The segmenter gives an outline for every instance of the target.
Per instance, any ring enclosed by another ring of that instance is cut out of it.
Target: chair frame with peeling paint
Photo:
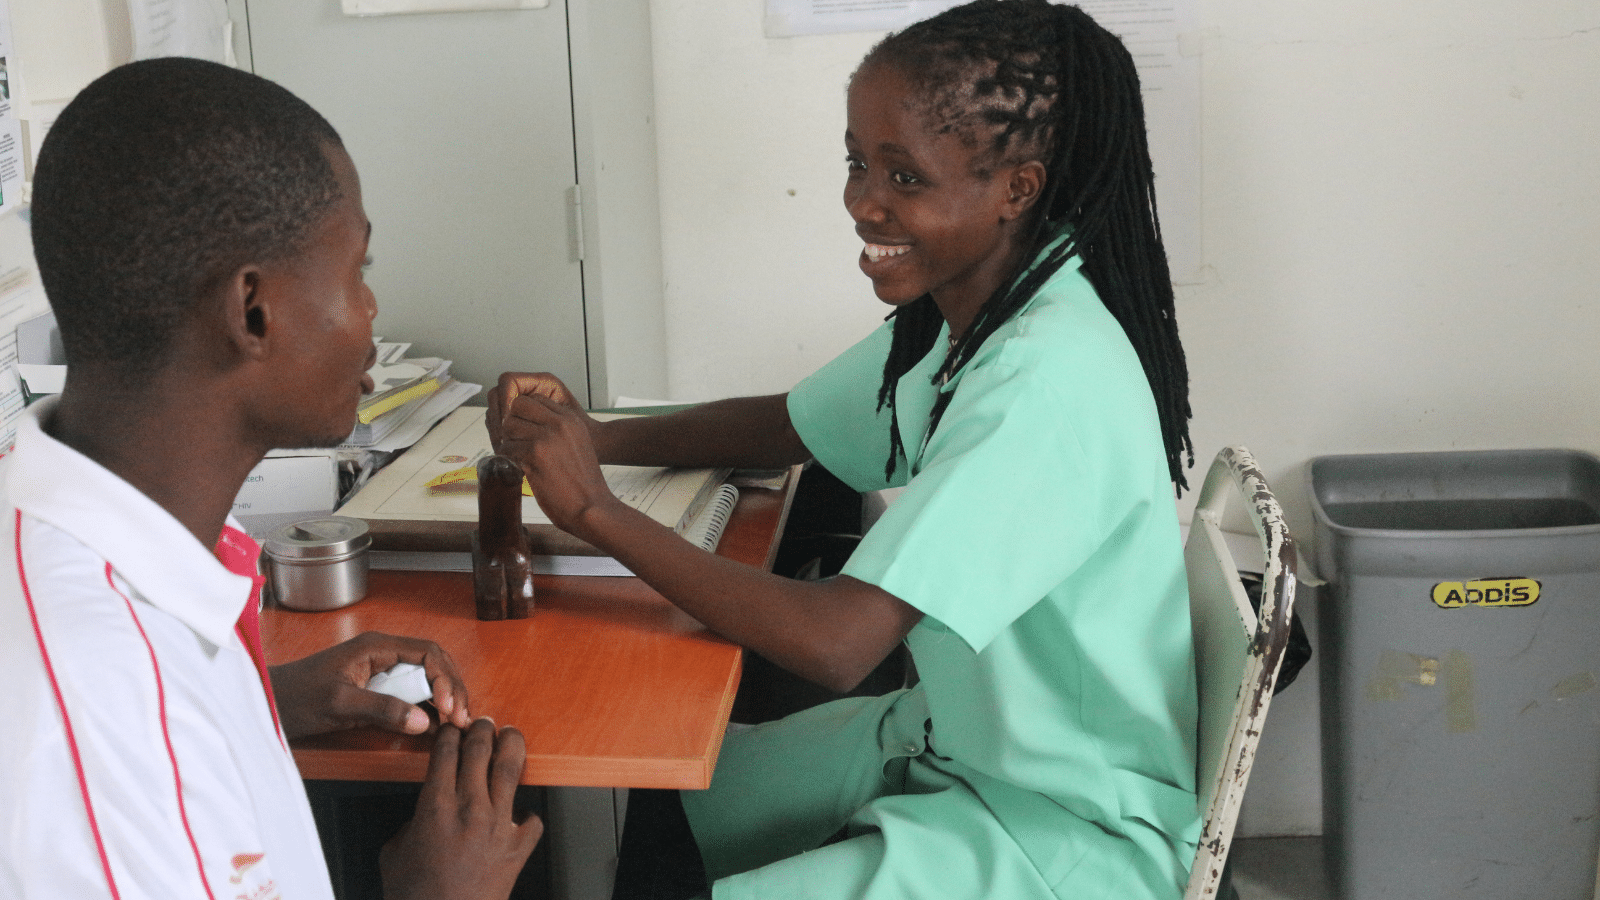
[[[1184,900],[1216,897],[1287,641],[1296,585],[1295,551],[1281,509],[1246,448],[1229,446],[1217,455],[1201,489],[1185,546],[1199,698],[1197,785],[1202,831]],[[1260,540],[1265,563],[1259,613],[1253,609],[1220,526],[1228,497],[1236,491],[1246,500],[1247,514]]]

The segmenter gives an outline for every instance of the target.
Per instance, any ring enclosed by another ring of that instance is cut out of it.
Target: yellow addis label
[[[1511,578],[1507,579],[1491,579],[1461,582],[1442,582],[1435,585],[1432,591],[1432,598],[1437,606],[1448,609],[1473,605],[1491,607],[1527,606],[1537,601],[1540,594],[1540,582],[1529,578]]]

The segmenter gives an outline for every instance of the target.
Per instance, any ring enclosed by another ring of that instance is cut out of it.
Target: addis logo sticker
[[[1531,605],[1539,599],[1541,586],[1539,581],[1529,578],[1500,578],[1469,581],[1450,581],[1437,583],[1432,590],[1432,601],[1441,608],[1450,609],[1468,606],[1497,607],[1517,607]]]

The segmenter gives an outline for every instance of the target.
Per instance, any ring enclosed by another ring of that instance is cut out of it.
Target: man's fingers
[[[525,859],[535,848],[543,834],[544,830],[542,820],[536,815],[530,814],[525,820],[516,824],[518,840],[517,845],[517,852]]]
[[[508,726],[500,730],[496,740],[490,769],[488,786],[492,804],[498,809],[510,809],[519,783],[526,759],[525,738],[515,727]]]
[[[433,678],[431,683],[433,690],[432,699],[442,722],[447,722],[460,728],[467,728],[471,722],[466,692],[462,685],[447,678]]]
[[[420,734],[426,731],[431,724],[427,713],[418,707],[396,697],[365,690],[350,691],[351,698],[348,718],[358,725],[372,725],[392,731],[408,734]]]
[[[470,797],[473,791],[485,786],[490,762],[494,752],[496,726],[490,718],[479,718],[470,725],[462,740],[457,772],[457,793],[464,797]]]
[[[462,728],[466,728],[470,723],[468,707],[468,690],[451,656],[441,647],[431,643],[421,662],[424,667],[432,692],[432,699],[441,719]]]
[[[421,792],[423,799],[440,795],[449,796],[455,794],[458,762],[461,740],[461,732],[453,726],[446,725],[440,728],[431,754],[425,782]]]
[[[441,646],[427,639],[390,635],[378,632],[366,632],[343,645],[351,648],[344,670],[350,683],[363,688],[373,675],[390,670],[397,662],[422,666],[430,689],[430,696],[439,712],[440,720],[464,728],[470,724],[467,689],[453,658]],[[424,733],[430,726],[427,713],[410,703],[364,691],[341,690],[332,697],[342,727],[370,725],[409,734]]]

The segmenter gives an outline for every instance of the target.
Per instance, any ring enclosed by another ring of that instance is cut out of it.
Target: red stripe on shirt
[[[261,596],[264,579],[259,572],[260,547],[248,534],[225,524],[215,549],[216,557],[230,572],[252,579],[252,592],[235,628],[257,670],[281,745],[287,750],[260,636],[260,618]]]
[[[90,796],[86,776],[66,705],[53,669],[27,579],[21,545],[22,513],[18,509],[15,514],[15,553],[19,579],[46,674],[62,717],[64,732],[73,761],[89,824],[111,896],[120,900],[120,894],[117,888]]]
[[[178,810],[187,840],[194,856],[200,880],[208,898],[216,899],[206,876],[204,863],[188,817],[183,793],[181,772],[170,734],[164,690],[164,685],[156,653],[129,598],[115,583],[113,566],[107,561],[105,568],[106,580],[111,589],[123,599],[132,620],[149,653],[157,692],[159,718],[163,737],[173,774],[173,781]]]

